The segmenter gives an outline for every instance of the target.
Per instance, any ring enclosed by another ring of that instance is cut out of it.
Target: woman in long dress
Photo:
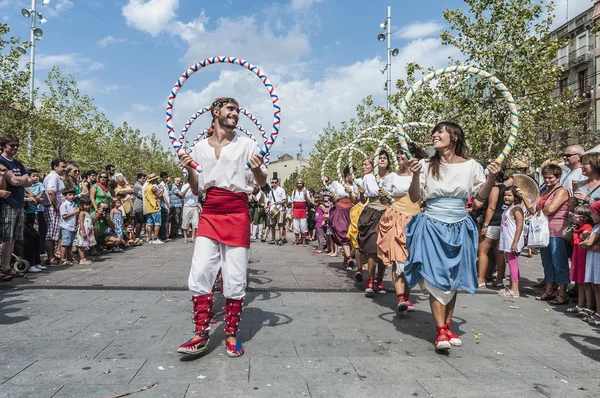
[[[353,176],[348,165],[343,171],[345,185],[337,181],[333,181],[329,188],[334,200],[334,205],[330,208],[328,223],[334,243],[342,247],[344,258],[343,266],[346,271],[354,268],[354,260],[351,254],[350,240],[347,235],[350,225],[350,212],[352,207],[358,200],[358,191],[354,185]]]
[[[489,174],[485,177],[483,167],[474,160],[468,158],[464,132],[458,124],[451,122],[440,122],[432,129],[432,138],[435,154],[427,160],[410,159],[410,167],[413,174],[409,192],[411,200],[415,203],[422,199],[426,203],[425,210],[411,219],[406,229],[407,245],[409,256],[405,264],[404,272],[408,284],[412,289],[419,281],[430,294],[430,306],[436,326],[437,338],[434,346],[439,350],[446,350],[462,344],[460,339],[451,329],[452,317],[456,303],[456,295],[458,288],[474,294],[478,287],[476,262],[478,242],[478,232],[474,222],[467,212],[466,204],[471,196],[475,196],[475,200],[480,206],[486,200],[494,184],[495,176],[500,170],[500,165],[494,161],[487,167]]]
[[[373,297],[376,288],[379,294],[385,294],[386,291],[383,285],[383,279],[385,272],[385,265],[382,260],[378,257],[377,242],[377,227],[381,218],[387,207],[385,204],[381,203],[378,183],[373,172],[373,160],[368,158],[363,161],[363,169],[364,173],[363,182],[363,187],[359,188],[360,201],[366,205],[360,216],[358,223],[358,242],[361,254],[365,259],[367,257],[369,277],[365,290],[365,297]],[[389,154],[385,151],[381,151],[377,157],[379,178],[384,179],[389,172]],[[377,284],[375,281],[375,273],[377,269]]]
[[[408,256],[405,231],[407,224],[414,216],[420,212],[421,201],[414,203],[410,200],[408,192],[412,179],[412,173],[409,167],[409,160],[399,146],[397,154],[399,169],[396,173],[387,174],[383,182],[383,187],[380,193],[382,197],[389,193],[394,199],[381,218],[377,228],[378,234],[377,244],[378,256],[386,265],[392,263],[392,278],[396,292],[398,312],[415,311],[415,307],[410,300],[410,289],[406,284],[406,279],[404,275],[404,264]],[[409,149],[414,158],[423,159],[428,155],[415,144],[410,142]]]

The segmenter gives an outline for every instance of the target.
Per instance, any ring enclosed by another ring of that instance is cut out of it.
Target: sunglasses
[[[80,171],[78,170],[71,170],[75,173],[80,173]]]
[[[8,144],[8,146],[14,149],[18,149],[20,146],[20,144]]]
[[[109,177],[105,176],[101,176],[98,178],[102,179],[106,179]]]
[[[571,158],[569,157],[580,155],[578,154],[563,154],[563,156],[562,154],[563,158]]]

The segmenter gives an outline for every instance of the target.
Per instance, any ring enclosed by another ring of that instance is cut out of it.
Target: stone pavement
[[[143,286],[183,287],[193,246],[174,242],[161,246],[148,246],[109,256],[91,267],[56,268],[14,284],[2,284],[0,295],[0,397],[112,397],[151,386],[131,397],[356,397],[379,396],[420,397],[434,396],[453,397],[509,396],[526,397],[595,397],[600,389],[600,330],[564,314],[564,307],[554,307],[527,297],[507,301],[492,294],[460,295],[454,321],[464,345],[443,356],[433,350],[434,329],[426,298],[416,294],[417,312],[396,316],[394,294],[367,299],[361,293],[285,291],[285,287],[307,290],[315,286],[325,289],[351,290],[355,287],[348,275],[324,256],[313,256],[305,247],[252,245],[252,286],[273,290],[249,292],[242,317],[240,339],[245,343],[246,355],[233,359],[225,356],[220,295],[216,304],[218,324],[214,325],[209,352],[198,358],[177,355],[176,347],[192,335],[190,295],[183,291],[147,291]],[[138,285],[138,291],[86,286],[100,285],[132,288]],[[524,265],[524,273],[534,272],[535,265]],[[45,289],[26,289],[41,286]]]

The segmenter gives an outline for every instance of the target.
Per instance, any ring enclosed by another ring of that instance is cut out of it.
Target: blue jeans
[[[161,217],[161,221],[159,233],[159,238],[164,241],[168,238],[167,233],[168,210],[162,207],[161,207],[160,215]]]
[[[565,285],[569,283],[569,269],[566,244],[564,239],[561,237],[550,237],[549,244],[546,248],[540,248],[540,252],[544,273],[545,279],[547,283],[557,283],[560,285]]]

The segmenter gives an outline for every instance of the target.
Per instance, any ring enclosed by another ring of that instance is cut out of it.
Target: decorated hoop
[[[341,151],[346,147],[344,146],[345,147],[340,147],[335,149],[327,154],[321,166],[321,180],[323,181],[325,178],[325,169],[332,155]],[[365,152],[357,148],[353,148],[353,150],[357,151],[366,157],[367,155]]]
[[[218,56],[203,60],[187,69],[179,78],[172,89],[167,101],[166,114],[166,123],[167,133],[173,147],[178,154],[183,151],[183,142],[179,141],[175,136],[174,129],[172,124],[173,118],[173,110],[177,94],[186,81],[195,73],[206,66],[218,63],[228,63],[240,66],[247,69],[259,77],[270,94],[274,110],[274,116],[271,135],[268,138],[260,152],[262,156],[268,154],[279,133],[280,115],[281,109],[278,103],[279,99],[272,84],[270,82],[267,77],[259,68],[240,58],[223,56]],[[195,168],[198,172],[202,172],[202,167],[195,162],[191,162],[191,166]],[[248,162],[246,167],[250,167]]]
[[[185,124],[180,133],[179,140],[180,143],[183,143],[186,135],[189,129],[199,116],[212,110],[212,106],[208,106],[200,109],[191,116]],[[268,137],[266,132],[263,126],[257,118],[245,108],[240,108],[240,113],[249,118],[258,128],[264,143],[268,142]],[[269,154],[264,155],[264,164],[267,166],[270,160],[269,158]],[[201,134],[197,136],[192,146],[199,140],[202,134],[206,134],[207,130],[204,130]],[[256,142],[257,140],[253,135],[249,134],[247,130],[243,129],[246,134]],[[242,129],[239,126],[235,129]],[[191,153],[190,152],[189,148],[187,153]]]
[[[510,133],[506,145],[496,160],[500,164],[510,153],[516,141],[519,125],[518,111],[517,106],[512,95],[504,84],[500,80],[490,73],[474,66],[466,65],[459,65],[439,69],[425,76],[411,87],[402,100],[400,105],[397,129],[396,130],[400,143],[408,158],[413,158],[410,154],[405,140],[407,139],[403,126],[409,102],[417,91],[426,83],[439,76],[451,73],[465,73],[480,77],[488,80],[495,88],[501,92],[508,105],[510,113]]]

